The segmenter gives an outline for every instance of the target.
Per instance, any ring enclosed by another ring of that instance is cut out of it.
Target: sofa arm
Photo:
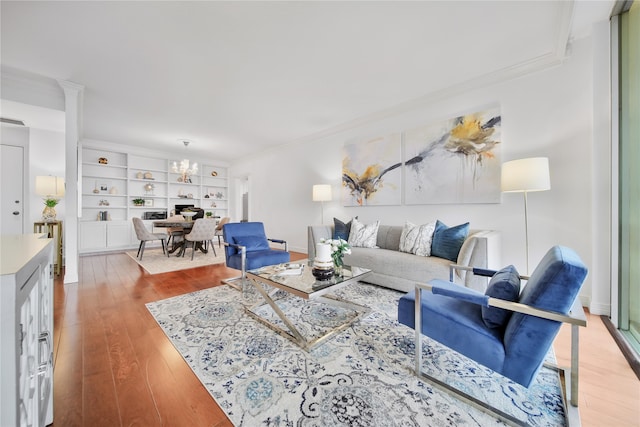
[[[484,269],[499,269],[501,265],[501,239],[499,231],[485,230],[480,230],[470,235],[465,241],[460,251],[457,261],[457,265],[468,267],[474,267]],[[457,278],[461,279],[464,286],[484,292],[487,284],[487,280],[464,271],[456,271]]]
[[[331,239],[333,235],[333,225],[315,225],[311,226],[308,226],[308,259],[312,261],[315,257],[315,252],[316,244],[320,243],[321,239]]]

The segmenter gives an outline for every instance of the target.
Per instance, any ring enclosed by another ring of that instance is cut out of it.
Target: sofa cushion
[[[492,277],[485,293],[487,296],[513,302],[518,301],[520,292],[521,283],[518,271],[512,264],[495,273]],[[486,326],[490,328],[503,328],[507,323],[512,313],[511,311],[496,307],[488,307],[482,306],[482,318]]]
[[[379,221],[366,225],[358,221],[356,217],[352,221],[351,231],[349,236],[348,243],[353,247],[363,247],[372,248],[376,246]]]
[[[398,251],[402,232],[402,226],[392,226],[380,224],[378,228],[377,243],[377,247],[384,249],[388,249]]]
[[[235,244],[241,245],[246,247],[246,252],[265,250],[270,249],[268,241],[265,236],[235,236],[233,239]]]
[[[452,227],[448,227],[443,223],[437,219],[433,237],[431,251],[431,255],[447,259],[451,261],[456,261],[461,247],[467,237],[469,229],[469,222]]]
[[[420,256],[431,256],[431,246],[433,235],[435,228],[435,223],[433,222],[421,225],[416,225],[406,220],[402,233],[399,248],[400,251],[414,254]]]
[[[332,239],[336,240],[341,239],[348,241],[352,224],[352,220],[346,223],[345,223],[334,217],[334,229]],[[357,219],[357,215],[355,218]]]

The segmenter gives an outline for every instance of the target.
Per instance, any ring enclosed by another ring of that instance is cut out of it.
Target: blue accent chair
[[[270,239],[266,237],[263,222],[241,222],[239,223],[227,223],[222,226],[225,251],[226,266],[241,271],[241,276],[225,280],[222,282],[229,284],[241,278],[244,285],[247,270],[257,269],[264,266],[290,262],[290,255],[286,241],[277,239]],[[270,248],[269,242],[272,242],[284,245],[284,250]]]
[[[577,254],[571,249],[555,245],[545,255],[530,277],[509,274],[508,267],[498,272],[487,270],[474,270],[475,274],[493,276],[485,294],[448,281],[433,280],[426,284],[417,284],[415,292],[411,292],[401,297],[398,308],[398,321],[416,330],[416,374],[472,403],[492,412],[504,421],[519,424],[497,408],[488,407],[485,402],[473,402],[474,398],[422,372],[422,350],[421,336],[425,335],[433,339],[525,387],[529,387],[535,378],[558,332],[562,322],[572,324],[572,360],[567,387],[571,386],[571,405],[577,407],[578,400],[578,326],[587,326],[584,313],[577,297],[587,273],[587,269]],[[514,298],[507,300],[492,294],[492,284],[500,274],[503,285],[517,290]],[[503,325],[496,325],[490,318],[489,310],[507,311]],[[520,278],[526,279],[527,283],[519,294]]]

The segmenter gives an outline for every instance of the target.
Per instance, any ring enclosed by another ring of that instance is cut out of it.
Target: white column
[[[78,145],[80,140],[82,128],[82,106],[84,86],[69,81],[58,81],[65,94],[65,161],[66,165],[65,180],[66,185],[65,200],[64,235],[65,269],[64,284],[78,282],[78,220],[81,208],[78,181],[79,183]]]

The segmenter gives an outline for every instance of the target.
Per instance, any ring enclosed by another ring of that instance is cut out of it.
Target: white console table
[[[0,416],[0,426],[43,426],[53,423],[53,246],[53,240],[41,234],[28,234],[24,235],[0,236]]]

